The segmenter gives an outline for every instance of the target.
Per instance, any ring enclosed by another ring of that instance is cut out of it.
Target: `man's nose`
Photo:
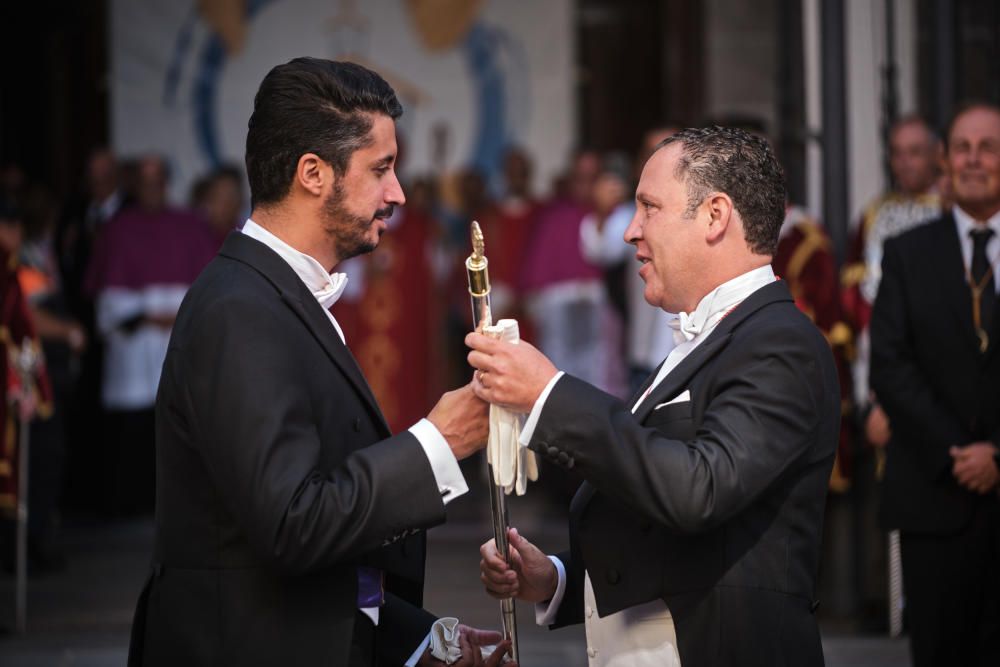
[[[385,203],[396,206],[402,206],[405,202],[405,196],[395,171],[393,169],[391,182],[388,187],[385,194]]]
[[[634,215],[624,233],[623,238],[625,242],[633,245],[639,241],[642,237],[642,225],[639,221],[639,210],[637,209]]]

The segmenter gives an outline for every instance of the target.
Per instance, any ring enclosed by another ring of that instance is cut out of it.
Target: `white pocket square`
[[[670,400],[663,403],[659,404],[654,407],[654,411],[664,407],[672,404],[691,401],[691,396],[689,390],[685,390]]]

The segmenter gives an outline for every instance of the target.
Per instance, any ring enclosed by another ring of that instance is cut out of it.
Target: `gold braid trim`
[[[52,401],[42,401],[40,399],[36,406],[35,413],[36,417],[42,420],[46,420],[52,417],[54,412],[54,407]]]
[[[916,203],[923,206],[934,207],[940,208],[942,202],[940,194],[936,192],[928,192],[918,195],[913,198]]]
[[[850,480],[843,475],[840,470],[839,453],[835,455],[835,459],[828,485],[829,491],[840,494],[848,491],[851,485]]]
[[[13,415],[14,411],[14,405],[8,405],[9,409],[5,426],[3,440],[0,444],[0,455],[13,461],[16,451],[17,434],[16,427],[16,423]],[[0,466],[0,476],[8,476],[12,474],[8,461],[0,461],[0,465],[6,465],[6,469]]]
[[[802,232],[803,238],[796,248],[788,264],[785,277],[789,284],[797,286],[800,276],[806,265],[815,253],[828,247],[830,242],[812,222],[797,224],[796,228]]]
[[[825,334],[830,345],[834,347],[847,345],[853,343],[853,335],[849,326],[844,321],[838,321]]]
[[[866,242],[877,219],[879,212],[884,205],[899,198],[893,193],[888,193],[875,199],[865,208],[860,225],[863,238]],[[840,273],[840,280],[842,287],[850,289],[858,285],[864,280],[867,273],[867,265],[863,259],[843,266]]]
[[[894,197],[890,194],[881,196],[872,201],[864,211],[862,222],[863,236],[867,239],[876,220],[879,212],[883,205],[891,201]]]
[[[37,368],[31,379],[31,387],[22,387],[22,391],[29,391],[34,395],[36,403],[35,410],[35,416],[43,420],[51,418],[54,412],[54,405],[52,400],[42,400],[38,385],[38,373],[45,371],[45,358],[39,337],[35,336],[27,339],[39,361]],[[22,347],[11,339],[10,332],[6,326],[0,325],[0,344],[5,344],[9,349],[9,356],[15,356]]]
[[[840,275],[840,281],[843,288],[852,288],[860,284],[864,278],[867,272],[866,265],[862,262],[857,262],[843,266]]]

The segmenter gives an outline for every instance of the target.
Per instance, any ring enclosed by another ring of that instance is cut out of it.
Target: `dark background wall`
[[[107,27],[107,4],[105,0],[82,0],[70,2],[57,2],[50,0],[0,2],[0,164],[15,162],[22,166],[33,180],[39,180],[59,192],[69,192],[77,187],[87,153],[95,147],[108,142]]]

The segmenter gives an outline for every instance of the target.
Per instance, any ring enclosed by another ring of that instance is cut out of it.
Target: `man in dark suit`
[[[487,408],[467,387],[444,395],[428,416],[403,433],[392,435],[329,309],[345,287],[346,276],[330,272],[340,261],[375,248],[394,207],[405,201],[394,171],[396,148],[394,120],[402,110],[391,88],[375,73],[354,64],[302,58],[274,68],[260,85],[249,124],[245,157],[254,209],[242,232],[234,232],[188,293],[173,329],[156,405],[157,448],[156,533],[152,572],[139,601],[132,633],[130,665],[385,665],[440,664],[423,651],[433,617],[421,609],[425,528],[445,521],[445,503],[468,490],[456,462],[482,447],[487,431]],[[482,664],[478,644],[499,641],[499,634],[466,629],[461,640],[464,665]]]
[[[958,112],[947,133],[947,164],[955,205],[938,219],[885,243],[881,281],[870,324],[872,346],[871,383],[890,420],[891,430],[883,489],[882,520],[887,529],[899,529],[906,616],[914,665],[1000,665],[1000,576],[1000,502],[997,495],[1000,434],[1000,318],[995,307],[997,282],[994,276],[1000,256],[1000,108],[977,104]]]
[[[509,345],[470,333],[470,363],[477,368],[476,393],[488,401],[529,413],[520,442],[557,464],[577,471],[586,480],[571,505],[569,550],[550,560],[512,529],[513,569],[507,569],[492,543],[483,544],[482,577],[490,594],[540,602],[538,622],[555,626],[585,622],[591,664],[718,666],[822,665],[823,659],[813,599],[826,491],[838,436],[840,402],[835,365],[828,345],[816,327],[797,309],[785,283],[775,278],[770,266],[784,214],[783,174],[766,142],[737,129],[686,129],[665,140],[645,165],[636,195],[637,210],[625,236],[636,248],[648,303],[680,316],[672,321],[678,345],[635,397],[627,404],[557,370],[531,345]]]

